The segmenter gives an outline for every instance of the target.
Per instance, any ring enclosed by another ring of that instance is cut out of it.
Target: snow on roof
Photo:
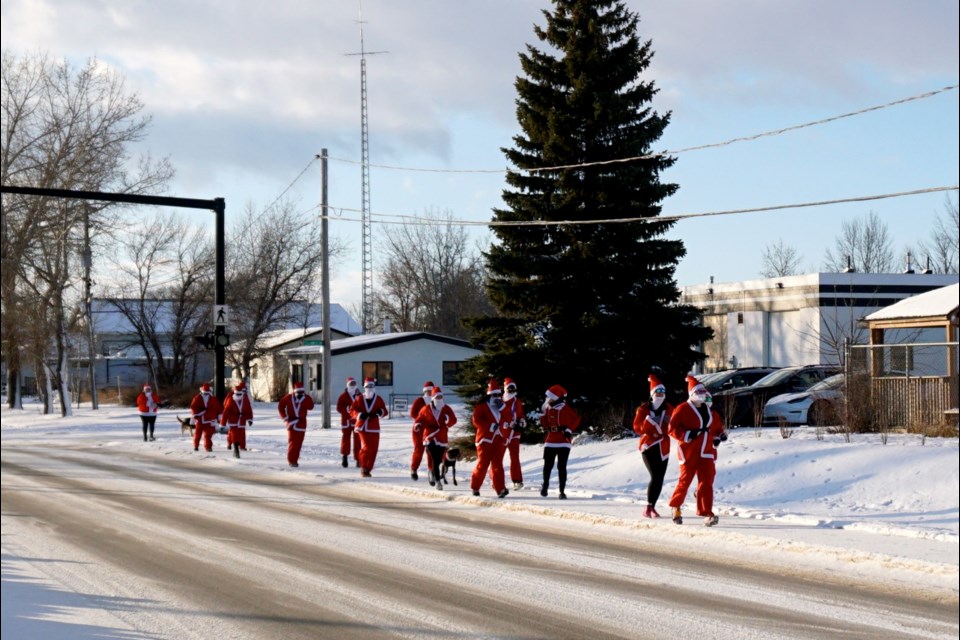
[[[956,312],[960,306],[960,283],[957,283],[912,296],[867,315],[865,320],[869,321],[913,318],[943,317]]]
[[[425,339],[470,348],[469,342],[465,340],[426,332],[415,331],[380,334],[369,334],[338,339],[331,342],[331,352],[340,353],[361,350],[372,347],[405,342],[420,339]],[[289,355],[295,354],[320,353],[324,347],[311,345],[309,346],[285,348],[282,352]]]

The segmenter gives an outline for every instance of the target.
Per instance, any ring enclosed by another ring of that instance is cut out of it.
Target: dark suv
[[[720,413],[728,427],[744,427],[755,426],[762,418],[763,409],[768,399],[780,394],[801,392],[828,377],[842,372],[841,367],[829,365],[810,365],[806,366],[790,367],[777,370],[762,378],[750,386],[713,393],[714,408]]]
[[[748,386],[779,369],[774,367],[753,367],[727,370],[704,375],[700,380],[711,394],[715,394],[719,392]]]

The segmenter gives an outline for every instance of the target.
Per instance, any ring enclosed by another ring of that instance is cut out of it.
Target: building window
[[[442,364],[442,385],[445,387],[450,386],[454,386],[462,384],[461,378],[461,374],[463,370],[463,361],[444,361]]]
[[[296,364],[291,364],[291,383],[303,383],[303,364],[298,363]]]
[[[373,378],[378,386],[393,386],[393,364],[391,361],[381,362],[367,361],[362,363],[362,374],[364,379],[369,378]]]
[[[318,390],[322,390],[323,381],[322,368],[322,364],[316,364],[316,375],[315,388]]]

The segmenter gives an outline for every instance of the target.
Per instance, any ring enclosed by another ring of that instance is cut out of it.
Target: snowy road
[[[103,610],[105,637],[126,638],[673,638],[690,636],[717,638],[955,638],[958,624],[956,602],[834,576],[776,570],[723,554],[705,557],[700,544],[685,553],[674,538],[662,543],[653,532],[598,527],[485,507],[484,503],[437,492],[404,491],[280,470],[245,467],[220,458],[182,457],[138,450],[119,457],[115,448],[7,442],[2,451],[4,564],[79,596],[73,606]]]

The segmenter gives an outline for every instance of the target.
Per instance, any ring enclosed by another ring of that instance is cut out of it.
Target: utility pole
[[[88,380],[91,396],[92,410],[98,410],[98,392],[96,384],[96,369],[95,358],[96,352],[94,323],[92,313],[92,284],[91,280],[92,260],[92,250],[90,244],[90,206],[89,202],[83,202],[84,214],[84,246],[82,259],[84,270],[84,299],[87,322],[88,356]],[[81,394],[78,392],[78,401]]]
[[[328,217],[328,152],[325,147],[321,152],[321,216],[322,269],[321,276],[322,316],[322,342],[323,340],[321,375],[323,417],[322,428],[327,429],[331,428],[331,419],[332,413],[331,366],[332,357],[331,352],[330,303],[330,291]]]

